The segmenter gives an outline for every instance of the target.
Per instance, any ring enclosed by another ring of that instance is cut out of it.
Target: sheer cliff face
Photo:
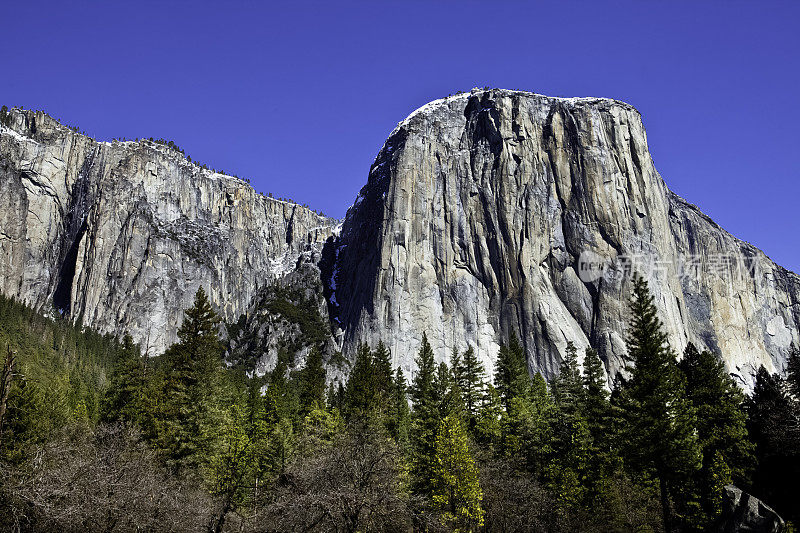
[[[12,110],[10,126],[0,126],[0,290],[42,309],[53,306],[102,331],[118,334],[127,331],[153,355],[171,343],[198,286],[203,285],[227,321],[237,321],[236,347],[265,370],[279,344],[302,346],[300,330],[286,326],[281,306],[314,307],[313,333],[322,332],[329,313],[335,332],[323,331],[320,337],[330,349],[352,354],[359,341],[387,341],[397,364],[410,373],[424,331],[441,359],[473,345],[490,369],[502,340],[514,333],[525,343],[530,369],[552,377],[569,342],[597,347],[613,375],[625,366],[624,336],[632,271],[647,278],[674,348],[681,351],[688,341],[722,354],[729,368],[747,387],[758,365],[781,371],[793,346],[800,346],[800,278],[771,262],[762,252],[726,233],[693,206],[669,191],[653,166],[639,113],[626,104],[604,99],[560,99],[512,91],[478,90],[429,103],[402,122],[388,138],[334,245],[323,246],[335,234],[334,221],[299,206],[264,197],[240,180],[200,169],[169,148],[147,142],[98,143],[73,132],[42,113]],[[306,294],[320,289],[326,301]],[[280,294],[266,287],[279,280]]]
[[[302,256],[318,255],[323,243],[332,233],[333,221],[300,206],[261,196],[242,180],[200,169],[169,148],[147,142],[99,143],[73,132],[42,113],[13,110],[9,127],[0,129],[0,290],[44,310],[52,305],[102,331],[118,334],[126,330],[151,353],[157,353],[174,340],[184,309],[190,305],[198,286],[203,285],[225,318],[235,321],[247,308],[259,288],[292,270]]]
[[[598,348],[613,374],[625,365],[624,336],[632,269],[647,278],[674,347],[681,351],[688,341],[721,352],[730,370],[749,385],[750,374],[762,364],[771,370],[782,369],[792,345],[800,344],[800,278],[773,263],[762,252],[726,233],[697,209],[669,191],[653,166],[639,113],[627,104],[603,99],[557,99],[527,93],[487,90],[447,98],[424,106],[395,128],[372,166],[368,182],[347,215],[336,253],[334,310],[344,328],[346,351],[360,341],[388,340],[397,364],[410,371],[424,331],[442,359],[454,348],[475,347],[487,365],[495,360],[499,340],[514,332],[524,341],[531,369],[553,376],[569,340],[582,349],[589,343]]]

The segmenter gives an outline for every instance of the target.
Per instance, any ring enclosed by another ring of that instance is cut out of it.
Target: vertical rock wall
[[[168,147],[145,141],[98,143],[67,128],[43,113],[12,110],[10,126],[0,128],[0,290],[46,311],[52,306],[102,331],[118,334],[126,330],[151,353],[157,353],[174,340],[184,309],[190,305],[198,286],[203,285],[223,315],[232,321],[245,311],[259,288],[291,271],[302,255],[320,251],[325,240],[332,235],[334,221],[298,205],[264,197],[241,180],[202,169]]]
[[[612,374],[624,367],[624,335],[632,270],[647,277],[674,347],[680,351],[689,342],[721,352],[731,370],[749,384],[750,373],[763,363],[770,370],[782,369],[791,346],[799,344],[800,278],[771,262],[762,252],[726,233],[697,209],[669,191],[653,165],[639,112],[627,104],[607,99],[561,99],[513,91],[483,90],[435,101],[414,112],[393,131],[371,168],[369,179],[346,218],[338,244],[336,310],[345,330],[345,347],[354,347],[358,340],[388,339],[397,363],[413,371],[413,358],[425,330],[442,360],[454,348],[475,347],[487,365],[492,365],[502,339],[515,332],[525,344],[531,369],[552,377],[570,340],[581,349],[589,344],[598,348]],[[601,265],[598,273],[581,271],[580,263],[592,257]]]

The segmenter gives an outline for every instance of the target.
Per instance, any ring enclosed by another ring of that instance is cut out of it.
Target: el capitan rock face
[[[397,363],[409,371],[424,330],[440,358],[447,358],[453,348],[475,347],[487,365],[495,359],[499,340],[514,331],[525,344],[531,369],[553,376],[569,340],[581,348],[590,343],[599,350],[612,374],[624,367],[624,336],[631,267],[647,277],[674,347],[681,351],[688,341],[722,353],[730,370],[748,384],[751,373],[763,363],[769,370],[782,369],[791,345],[797,344],[800,319],[800,277],[774,264],[762,252],[726,233],[696,208],[669,191],[653,165],[639,112],[627,104],[607,99],[566,99],[502,90],[484,90],[454,96],[430,103],[413,113],[392,132],[371,168],[368,182],[347,215],[338,244],[336,270],[336,311],[346,331],[345,349],[362,340],[387,339]],[[580,258],[598,258],[604,265],[603,277],[580,271]],[[681,263],[693,275],[681,276]]]
[[[266,287],[302,267],[305,286],[323,287],[334,343],[351,355],[360,341],[386,341],[397,364],[413,372],[413,359],[425,330],[440,359],[448,358],[452,348],[475,347],[487,365],[493,362],[500,340],[515,332],[525,344],[531,369],[553,376],[568,341],[598,348],[612,374],[624,367],[624,342],[631,269],[647,277],[674,347],[681,350],[688,341],[721,352],[730,370],[748,386],[751,372],[763,363],[770,371],[782,369],[792,345],[800,345],[800,277],[774,264],[762,252],[726,233],[697,209],[669,191],[652,164],[640,115],[630,105],[606,99],[564,99],[504,90],[477,90],[433,102],[413,113],[392,132],[371,168],[368,180],[338,233],[336,222],[297,205],[263,197],[241,180],[202,170],[168,148],[147,142],[97,143],[66,128],[42,113],[12,110],[10,127],[0,128],[0,290],[43,309],[52,304],[104,332],[128,331],[153,354],[170,343],[198,285],[203,284],[227,321],[247,313],[245,332],[256,346],[273,346],[265,336],[281,320],[259,308]]]

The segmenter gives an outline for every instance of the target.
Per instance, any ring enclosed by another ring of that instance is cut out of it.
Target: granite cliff
[[[244,181],[199,167],[170,147],[148,141],[99,143],[66,127],[42,112],[12,110],[0,134],[0,290],[41,310],[55,309],[102,331],[117,334],[127,331],[151,354],[158,353],[175,340],[183,309],[189,306],[198,287],[202,284],[225,319],[234,321],[247,311],[259,290],[294,270],[297,263],[319,255],[326,239],[332,235],[336,221],[295,204],[260,195]]]
[[[396,361],[409,371],[424,330],[441,359],[472,344],[488,366],[497,354],[499,341],[513,332],[525,343],[530,369],[552,377],[569,340],[581,349],[591,342],[614,374],[625,365],[626,304],[633,270],[648,278],[674,347],[680,351],[689,342],[722,353],[728,367],[746,386],[761,363],[771,371],[782,369],[791,346],[797,346],[800,317],[800,277],[774,264],[760,250],[731,236],[693,206],[670,191],[653,166],[640,114],[631,106],[614,100],[589,98],[552,98],[530,93],[499,90],[476,90],[429,103],[407,117],[390,135],[371,168],[368,182],[347,214],[337,246],[334,313],[345,329],[345,350],[359,340],[388,339]]]
[[[117,334],[127,330],[153,354],[168,346],[198,285],[204,285],[225,319],[235,324],[234,356],[257,360],[263,370],[275,358],[275,335],[301,352],[302,327],[281,325],[297,309],[315,310],[301,321],[313,325],[329,353],[340,349],[351,356],[359,342],[387,341],[396,364],[413,373],[413,358],[425,330],[441,360],[454,348],[475,347],[487,365],[493,362],[501,340],[514,333],[524,342],[531,370],[553,376],[568,341],[597,347],[613,375],[625,364],[624,335],[631,272],[647,277],[676,350],[690,342],[719,352],[745,387],[758,365],[781,371],[791,348],[800,345],[800,277],[776,265],[758,249],[731,236],[693,206],[670,191],[653,166],[640,114],[631,106],[610,99],[545,97],[531,93],[486,89],[452,96],[423,106],[394,128],[372,166],[367,181],[341,225],[306,208],[259,195],[241,180],[202,169],[169,148],[146,141],[98,143],[63,126],[43,113],[13,110],[0,135],[0,290],[40,308],[53,307],[101,330]]]

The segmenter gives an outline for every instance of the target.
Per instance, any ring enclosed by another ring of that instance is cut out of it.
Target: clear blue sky
[[[370,164],[389,131],[410,112],[427,101],[476,86],[529,90],[551,95],[612,97],[632,103],[642,112],[656,166],[671,188],[698,206],[736,236],[752,242],[785,267],[800,273],[800,87],[800,2],[603,2],[566,2],[374,1],[364,2],[251,2],[232,5],[221,2],[145,2],[69,3],[5,2],[0,13],[0,104],[45,110],[99,138],[152,136],[173,139],[195,159],[251,179],[258,190],[292,198],[341,217],[365,181]]]

